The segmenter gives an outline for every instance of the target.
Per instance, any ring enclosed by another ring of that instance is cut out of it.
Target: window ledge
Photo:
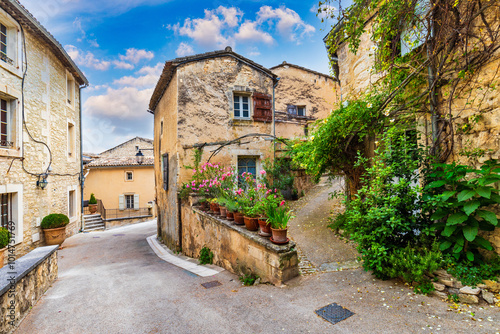
[[[240,126],[246,126],[251,125],[253,124],[253,120],[250,118],[233,118],[231,124],[229,125]]]
[[[0,67],[4,69],[14,75],[21,79],[22,79],[22,73],[21,69],[13,65],[11,65],[5,62],[0,60]]]
[[[0,157],[8,157],[19,158],[22,156],[20,147],[16,149],[0,148]]]

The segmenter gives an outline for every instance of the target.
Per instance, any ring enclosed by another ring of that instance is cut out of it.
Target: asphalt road
[[[146,238],[156,233],[155,221],[107,231],[82,234],[69,238],[59,252],[59,278],[41,299],[17,329],[17,334],[71,333],[308,333],[500,333],[500,313],[498,308],[483,307],[462,308],[463,313],[459,313],[438,299],[415,295],[406,287],[395,281],[379,281],[360,269],[318,274],[296,278],[283,288],[265,285],[243,287],[235,275],[225,271],[214,276],[202,278],[159,259],[149,247]],[[331,303],[338,303],[356,314],[334,325],[317,316],[313,311]],[[209,289],[202,288],[201,283],[217,280],[223,285]]]

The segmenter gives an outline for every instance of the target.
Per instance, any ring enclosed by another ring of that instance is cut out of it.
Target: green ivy
[[[207,247],[205,245],[200,251],[199,263],[202,265],[209,264],[213,264],[213,259],[214,255],[212,251]]]

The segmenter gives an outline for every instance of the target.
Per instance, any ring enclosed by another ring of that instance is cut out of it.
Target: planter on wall
[[[222,218],[226,218],[227,213],[227,209],[225,207],[221,206],[220,207],[220,214]]]
[[[66,237],[66,226],[63,226],[65,227],[61,227],[52,229],[43,229],[44,234],[46,243],[48,245],[59,245],[63,243]]]
[[[244,223],[244,221],[243,214],[238,212],[234,212],[234,224],[237,225],[243,225]]]
[[[88,204],[89,210],[91,214],[95,214],[97,211],[97,204]]]
[[[260,230],[258,234],[263,237],[270,237],[272,234],[271,229],[271,225],[268,221],[267,218],[259,218],[258,222],[260,229]]]
[[[226,219],[230,221],[233,221],[234,219],[234,213],[229,211],[227,211],[226,215]]]
[[[273,243],[280,244],[286,244],[289,240],[287,237],[287,229],[277,229],[271,228],[272,233],[272,237],[270,239]]]
[[[258,218],[248,217],[244,216],[244,223],[247,230],[252,231],[257,231],[258,229]]]

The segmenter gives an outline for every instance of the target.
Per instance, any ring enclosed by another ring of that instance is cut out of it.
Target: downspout
[[[280,78],[276,78],[276,81],[274,85],[273,86],[273,104],[272,108],[273,112],[272,120],[273,132],[273,162],[275,161],[276,157],[276,148],[275,144],[276,140],[276,129],[275,124],[276,126],[275,117],[275,89],[277,86],[279,82]]]
[[[80,230],[83,231],[84,225],[83,219],[84,213],[84,198],[83,200],[84,186],[85,177],[83,174],[83,149],[82,126],[82,89],[88,87],[88,83],[83,85],[79,86],[79,121],[80,143],[80,187],[81,209],[81,217],[80,222],[81,226]]]
[[[438,148],[435,146],[438,140],[438,116],[436,110],[437,105],[434,82],[435,78],[434,74],[434,70],[432,66],[432,62],[430,60],[433,52],[431,42],[434,38],[434,31],[433,26],[431,21],[430,34],[430,39],[427,43],[427,60],[429,61],[428,70],[428,83],[430,90],[429,94],[430,102],[431,119],[432,133],[432,138],[433,150],[432,154],[436,155]]]

